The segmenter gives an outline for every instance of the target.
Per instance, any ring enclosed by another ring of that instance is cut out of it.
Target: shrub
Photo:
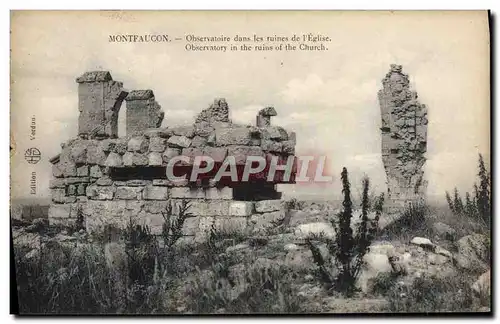
[[[187,218],[193,216],[189,211],[191,204],[186,200],[182,200],[178,208],[178,215],[174,216],[172,212],[172,205],[168,204],[165,211],[162,214],[164,221],[162,227],[162,231],[161,236],[163,241],[165,258],[166,259],[165,268],[166,272],[171,272],[174,264],[175,248],[174,250],[175,245],[183,235],[182,230],[184,223]]]
[[[380,234],[382,236],[389,239],[403,238],[403,240],[406,240],[417,235],[428,235],[429,228],[428,220],[430,212],[428,205],[423,201],[417,201],[405,207],[400,217],[384,228]]]
[[[453,205],[453,209],[456,214],[463,214],[464,210],[463,204],[457,188],[455,186],[454,191],[454,196]]]
[[[380,272],[374,279],[373,286],[372,290],[375,295],[379,294],[384,296],[393,288],[396,283],[396,279],[398,278],[399,274],[392,272]]]
[[[477,201],[476,203],[479,214],[485,222],[489,223],[489,221],[491,210],[490,201],[491,203],[490,184],[490,179],[488,171],[486,169],[483,158],[481,154],[479,154],[479,164],[478,168],[479,186]]]
[[[370,208],[369,191],[369,181],[367,177],[362,182],[363,188],[361,207],[361,220],[359,224],[355,236],[351,226],[352,212],[352,204],[347,169],[343,168],[341,175],[343,189],[342,192],[344,197],[342,205],[343,209],[338,216],[338,221],[332,218],[331,222],[335,229],[336,235],[334,240],[323,238],[319,238],[325,242],[329,253],[333,260],[325,259],[320,250],[314,243],[312,239],[308,239],[307,243],[311,251],[321,279],[326,285],[329,290],[334,289],[347,295],[351,295],[355,290],[355,283],[362,265],[364,255],[368,252],[370,244],[374,238],[378,225],[379,218],[382,211],[383,199],[383,195],[380,196],[375,205],[376,215],[374,220],[368,219],[368,213]]]
[[[449,193],[445,192],[447,202],[450,209],[456,216],[464,216],[475,221],[479,221],[488,226],[490,222],[491,208],[491,192],[490,175],[486,168],[483,157],[480,153],[479,155],[478,162],[478,173],[477,173],[479,184],[475,183],[474,186],[474,192],[473,199],[469,192],[465,192],[465,204],[459,194],[458,188],[454,188],[454,197],[452,201]]]

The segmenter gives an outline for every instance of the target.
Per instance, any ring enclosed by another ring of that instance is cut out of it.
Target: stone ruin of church
[[[190,202],[189,216],[184,223],[183,234],[194,239],[203,239],[210,228],[229,230],[261,229],[284,218],[284,208],[280,193],[275,189],[278,183],[294,183],[296,168],[289,179],[283,178],[283,172],[277,171],[271,182],[264,177],[253,177],[250,182],[234,181],[224,176],[216,183],[212,172],[191,182],[189,176],[184,180],[173,181],[166,176],[166,163],[174,157],[181,155],[190,157],[191,162],[176,165],[173,172],[176,176],[189,175],[194,157],[202,155],[212,157],[217,168],[227,156],[234,156],[239,172],[248,156],[262,156],[268,161],[275,156],[279,157],[279,165],[285,164],[288,157],[295,155],[295,134],[280,127],[271,125],[271,117],[277,114],[273,107],[264,108],[257,114],[255,126],[232,123],[229,117],[229,107],[225,99],[217,99],[198,115],[193,125],[168,128],[160,127],[165,116],[152,90],[142,90],[124,91],[122,82],[114,81],[108,71],[85,72],[77,81],[78,85],[78,137],[61,144],[62,152],[51,159],[53,177],[50,183],[52,201],[49,211],[49,223],[71,227],[76,221],[77,215],[83,216],[86,230],[91,233],[102,231],[107,225],[122,229],[131,221],[135,224],[148,226],[153,234],[161,233],[164,220],[162,213],[169,209],[174,216],[179,214],[179,206],[186,200]],[[118,114],[124,100],[126,107],[126,136],[118,138]]]
[[[108,71],[85,72],[77,81],[78,85],[78,137],[61,144],[62,152],[51,159],[53,177],[50,183],[52,202],[49,209],[49,223],[66,226],[74,225],[78,215],[82,214],[87,232],[99,232],[107,226],[123,228],[131,221],[136,224],[147,225],[154,234],[160,234],[164,220],[162,212],[169,210],[176,217],[183,201],[190,201],[189,217],[184,224],[183,233],[186,237],[203,239],[210,228],[229,230],[251,230],[262,229],[284,218],[284,205],[276,186],[281,183],[294,183],[296,168],[295,164],[290,179],[283,178],[283,172],[277,171],[271,182],[266,179],[267,168],[248,182],[234,181],[226,176],[214,182],[214,173],[227,156],[234,156],[240,174],[247,156],[262,156],[269,162],[274,156],[279,158],[279,165],[286,165],[287,158],[295,154],[295,133],[271,124],[271,118],[277,114],[273,107],[264,108],[256,115],[256,125],[233,124],[229,117],[229,107],[225,99],[217,99],[197,116],[192,126],[160,127],[165,116],[152,90],[124,91],[122,82],[114,81]],[[382,81],[383,87],[378,93],[382,123],[382,158],[387,178],[389,200],[385,207],[398,209],[409,202],[425,197],[426,184],[423,172],[427,142],[427,110],[425,105],[419,103],[417,93],[410,90],[408,75],[403,73],[401,65],[391,65],[391,69]],[[198,178],[173,181],[166,176],[166,164],[173,158],[181,155],[189,157],[191,162],[174,166],[175,176],[189,175],[194,158],[201,155],[212,157],[215,162],[214,171]],[[118,114],[124,100],[126,104],[126,136],[118,138]]]
[[[426,161],[425,155],[427,148],[427,107],[423,104],[419,103],[417,93],[410,90],[408,74],[402,73],[402,65],[391,65],[390,70],[382,81],[383,87],[378,93],[382,122],[381,128],[382,136],[382,158],[387,178],[388,195],[389,197],[388,208],[398,208],[403,206],[408,202],[416,201],[425,197],[426,185],[423,168]]]

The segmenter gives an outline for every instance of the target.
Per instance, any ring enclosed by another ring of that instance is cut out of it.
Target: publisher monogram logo
[[[41,159],[41,153],[39,149],[35,148],[30,148],[26,150],[25,154],[25,158],[27,162],[31,164],[35,164],[39,162]]]

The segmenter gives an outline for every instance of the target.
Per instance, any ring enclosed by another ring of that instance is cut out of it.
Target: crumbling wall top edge
[[[113,81],[113,79],[109,71],[90,71],[84,73],[79,77],[76,80],[77,83],[85,83],[102,82]]]

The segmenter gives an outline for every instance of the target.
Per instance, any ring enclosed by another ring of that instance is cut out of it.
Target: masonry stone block
[[[111,200],[113,199],[116,188],[112,186],[99,186],[92,184],[93,185],[89,185],[86,189],[86,194],[89,199],[100,200]]]
[[[144,166],[148,165],[149,161],[149,157],[145,154],[134,152],[135,153],[129,152],[128,152],[123,155],[123,165],[126,166]]]
[[[51,191],[52,201],[58,203],[65,203],[66,193],[66,189],[64,188],[54,188],[56,189],[51,189]]]
[[[193,216],[229,216],[229,200],[222,200],[218,201],[214,200],[206,201],[200,199],[196,199],[189,202],[190,206],[188,212]],[[179,211],[179,207],[182,199],[172,199],[172,211],[174,215],[178,215]]]
[[[157,137],[151,137],[149,141],[149,151],[152,152],[164,152],[166,144],[166,140],[165,138]]]
[[[149,143],[147,138],[142,136],[136,136],[131,138],[128,142],[128,151],[131,152],[138,152],[143,153],[147,152],[149,147]]]
[[[51,219],[60,219],[71,218],[73,219],[77,217],[77,206],[74,204],[53,204],[49,206],[48,215],[49,221],[52,225]]]
[[[161,127],[163,128],[154,128],[146,129],[143,133],[143,135],[147,138],[159,137],[163,138],[167,138],[173,135],[173,133],[170,129],[166,127]]]
[[[111,186],[113,184],[113,180],[109,177],[108,176],[104,176],[96,180],[95,184],[99,186]]]
[[[214,132],[208,135],[207,140],[207,145],[211,146],[215,146],[216,144],[215,130]]]
[[[189,182],[190,181],[186,178],[178,180],[171,179],[173,180],[165,179],[154,179],[152,182],[153,185],[156,186],[177,187],[183,187],[188,186]]]
[[[229,214],[232,216],[237,216],[241,217],[250,216],[254,211],[254,202],[250,201],[230,201],[229,210]]]
[[[125,154],[128,150],[128,140],[125,139],[127,138],[118,139],[113,150],[113,152],[114,152],[121,155]]]
[[[70,158],[73,163],[79,164],[83,164],[87,163],[87,147],[89,143],[88,141],[84,140],[78,140],[71,142],[69,148],[68,146]],[[66,147],[65,149],[62,150],[66,150]]]
[[[251,129],[247,127],[229,127],[225,128],[216,128],[215,130],[216,146],[239,145],[251,145],[253,138]]]
[[[115,199],[132,200],[140,199],[143,197],[141,196],[143,189],[143,187],[117,187],[116,189],[115,196],[114,194]]]
[[[261,200],[263,201],[259,201],[255,202],[255,211],[258,213],[263,213],[276,211],[280,210],[284,208],[284,202],[281,200]]]
[[[172,158],[176,156],[181,155],[181,150],[180,148],[176,148],[168,147],[164,152],[162,155],[163,159],[164,162],[168,163],[168,161]]]
[[[191,141],[188,137],[184,136],[182,136],[174,135],[167,140],[167,144],[171,147],[182,148],[186,148],[190,146],[191,145]]]
[[[73,177],[77,176],[77,169],[75,164],[70,162],[60,162],[58,165],[58,167],[61,171],[63,177]]]
[[[131,180],[127,180],[126,182],[126,186],[135,187],[142,187],[148,185],[149,185],[153,182],[150,180],[137,179],[133,179]]]
[[[189,157],[191,165],[193,163],[194,159],[198,156],[203,156],[203,150],[202,148],[198,148],[188,147],[190,148],[186,148],[182,149],[181,155]]]
[[[134,153],[130,152],[126,152],[122,157],[123,165],[127,167],[130,167],[134,165]]]
[[[60,163],[57,163],[52,165],[52,173],[53,177],[58,178],[62,178],[64,176],[63,171],[63,170]]]
[[[65,188],[66,184],[65,180],[62,178],[54,178],[56,179],[51,179],[49,183],[49,187],[50,189],[57,188]]]
[[[145,187],[143,194],[143,198],[147,200],[164,200],[168,199],[168,192],[169,188],[167,187],[162,187],[150,185],[149,185]]]
[[[228,148],[228,156],[234,156],[237,165],[245,165],[246,161],[249,156],[256,157],[265,157],[264,152],[263,152],[261,147],[257,146],[232,146]]]
[[[170,184],[170,180],[166,179],[153,179],[152,181],[152,185],[155,186],[169,186]]]
[[[203,150],[203,155],[211,157],[214,161],[216,163],[222,163],[226,157],[228,152],[228,149],[224,147],[204,147]]]
[[[81,183],[77,185],[77,195],[80,196],[85,196],[86,194],[86,190],[87,184]]]
[[[206,137],[196,136],[192,139],[191,146],[194,147],[204,147],[207,143],[207,139]]]
[[[201,188],[179,187],[173,187],[170,189],[171,197],[174,198],[195,199],[201,199],[205,198],[204,190]]]
[[[103,175],[101,169],[101,167],[97,165],[94,165],[90,167],[90,177],[95,178],[99,178]]]
[[[281,153],[283,150],[283,143],[274,141],[272,140],[262,140],[261,146],[264,151],[276,153]]]
[[[267,140],[283,141],[288,140],[288,135],[285,129],[279,126],[270,126],[261,129],[262,139]]]
[[[160,166],[164,163],[163,162],[162,154],[157,152],[150,152],[148,156],[148,165],[151,166]]]
[[[226,200],[233,199],[233,188],[227,187],[218,188],[216,187],[210,187],[205,190],[205,198],[208,199],[219,199]]]
[[[105,140],[101,140],[99,144],[100,144],[100,149],[107,153],[114,151],[115,147],[116,147],[117,139],[103,139]]]
[[[209,135],[215,131],[214,127],[212,127],[208,121],[200,121],[202,122],[195,123],[194,126],[194,133],[196,136],[200,136],[205,138],[209,136]]]
[[[263,116],[267,116],[271,117],[273,116],[277,116],[277,113],[274,107],[265,107],[259,111],[259,115]]]
[[[194,130],[193,126],[179,126],[175,127],[172,127],[171,130],[174,135],[187,137],[188,138],[193,138],[194,136]]]
[[[66,195],[68,196],[72,196],[76,195],[76,189],[77,189],[76,185],[69,185],[67,186]]]
[[[123,229],[127,227],[130,221],[130,216],[134,214],[127,213],[125,201],[121,200],[111,201],[100,201],[90,200],[85,204],[83,205],[82,212],[85,218],[85,223],[87,232],[92,233],[102,233],[106,226],[111,226],[118,229]]]
[[[144,204],[144,209],[146,212],[155,213],[159,213],[166,212],[167,208],[170,204],[170,201],[152,200],[150,201],[145,201]]]
[[[295,154],[295,144],[294,142],[289,140],[286,140],[282,142],[282,152],[286,154],[292,155]]]
[[[143,200],[125,200],[125,209],[130,211],[133,213],[138,214],[143,208],[146,202]]]
[[[84,177],[89,176],[89,167],[88,165],[85,165],[77,167],[77,176],[80,177]]]
[[[108,167],[121,167],[123,164],[122,156],[114,152],[110,152],[104,164],[104,165]]]
[[[88,164],[93,165],[91,164],[103,166],[105,162],[107,157],[105,152],[102,149],[97,141],[93,141],[88,143],[87,150],[87,156],[86,160]]]
[[[88,183],[90,182],[90,178],[88,177],[68,177],[66,178],[65,179],[65,183],[68,184],[84,183]]]

